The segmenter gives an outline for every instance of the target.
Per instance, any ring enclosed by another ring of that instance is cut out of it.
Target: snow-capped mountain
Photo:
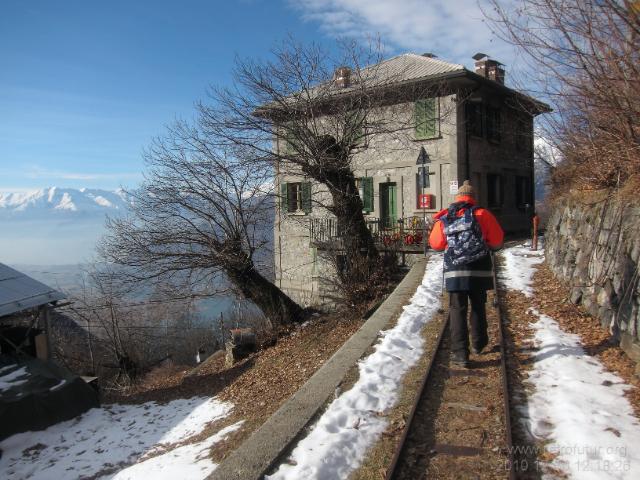
[[[94,254],[96,244],[105,232],[105,216],[115,217],[126,213],[130,201],[126,193],[121,190],[112,191],[95,189],[77,189],[52,187],[25,192],[0,192],[0,262],[11,264],[52,265],[81,263],[90,260]]]
[[[129,201],[127,194],[121,189],[114,191],[95,189],[76,189],[52,187],[24,192],[0,192],[0,219],[32,219],[55,216],[86,216],[91,217],[98,216],[102,219],[105,214],[118,214],[126,211]]]

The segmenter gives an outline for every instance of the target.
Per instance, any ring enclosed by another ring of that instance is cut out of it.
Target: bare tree
[[[382,49],[376,44],[367,49],[358,48],[355,43],[345,43],[337,58],[315,45],[303,46],[290,39],[273,52],[273,59],[268,61],[237,61],[233,75],[234,87],[212,89],[209,103],[200,103],[198,107],[202,129],[224,147],[239,146],[251,152],[248,158],[252,161],[276,166],[277,171],[314,180],[323,190],[312,200],[335,216],[346,259],[343,266],[346,278],[366,284],[383,264],[363,214],[363,205],[356,183],[357,158],[375,138],[384,135],[406,136],[414,127],[411,116],[407,117],[404,102],[414,101],[419,89],[422,96],[435,97],[442,87],[440,83],[403,85],[396,81],[402,78],[403,72],[390,70],[382,59]],[[394,142],[386,141],[386,148],[393,148]],[[399,144],[399,148],[407,148],[406,144]]]
[[[260,272],[257,253],[268,247],[272,233],[273,207],[273,170],[267,163],[247,161],[247,152],[237,148],[222,150],[202,128],[178,121],[164,137],[157,139],[144,154],[148,170],[146,179],[138,189],[131,192],[132,204],[128,217],[108,219],[107,225],[109,232],[100,245],[99,252],[107,261],[126,266],[127,275],[137,280],[156,278],[178,278],[210,292],[213,286],[230,285],[233,290],[254,303],[277,325],[301,319],[302,309]]]
[[[591,189],[607,189],[618,190],[631,180],[637,186],[640,167],[640,8],[637,2],[625,0],[524,0],[515,4],[493,0],[493,11],[487,13],[497,31],[503,38],[517,46],[530,61],[528,81],[556,108],[556,114],[547,118],[545,138],[553,143],[564,158],[554,175],[554,182],[562,187],[556,190],[568,191],[567,186]]]
[[[135,379],[155,366],[166,361],[186,365],[193,364],[199,351],[211,353],[218,348],[214,326],[196,322],[193,296],[179,286],[164,284],[156,284],[151,295],[145,295],[145,291],[133,291],[121,282],[122,275],[108,265],[93,265],[87,280],[79,291],[69,295],[72,304],[63,307],[56,313],[56,358],[64,363],[75,372],[99,376],[103,385],[119,388],[130,386]]]

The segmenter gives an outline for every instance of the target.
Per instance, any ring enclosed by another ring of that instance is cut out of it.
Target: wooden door
[[[380,185],[381,220],[384,228],[390,228],[395,227],[397,220],[397,187],[396,183],[384,183]]]

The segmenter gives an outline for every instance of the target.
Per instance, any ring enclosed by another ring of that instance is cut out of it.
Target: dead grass
[[[222,428],[243,419],[243,426],[213,448],[211,454],[214,461],[219,462],[227,453],[238,446],[312,376],[360,327],[364,321],[361,317],[356,317],[350,312],[343,311],[314,317],[305,327],[293,327],[273,345],[254,354],[230,368],[225,368],[223,355],[213,355],[191,374],[191,370],[183,367],[163,367],[150,372],[143,380],[124,393],[110,395],[107,400],[111,402],[128,403],[140,403],[149,401],[166,402],[179,398],[187,398],[193,396],[217,396],[219,400],[233,402],[233,411],[227,418],[209,425],[196,437],[190,438],[189,443],[209,437]]]

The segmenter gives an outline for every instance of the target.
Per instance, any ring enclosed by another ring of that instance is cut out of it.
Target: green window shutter
[[[368,213],[374,211],[373,192],[373,177],[364,177],[359,180],[361,180],[363,196],[362,200],[363,204],[363,210]]]
[[[364,133],[365,115],[361,112],[352,113],[346,120],[347,124],[345,128],[349,144],[357,144],[361,143],[364,137]]]
[[[281,212],[285,212],[285,213],[289,211],[288,204],[288,186],[286,182],[282,182],[280,185],[280,200]]]
[[[419,139],[425,139],[437,137],[437,124],[438,120],[437,115],[437,105],[435,97],[416,101],[414,105],[415,125],[415,136]]]
[[[302,189],[301,194],[302,210],[307,214],[312,211],[311,187],[311,183],[307,182],[301,184]]]

